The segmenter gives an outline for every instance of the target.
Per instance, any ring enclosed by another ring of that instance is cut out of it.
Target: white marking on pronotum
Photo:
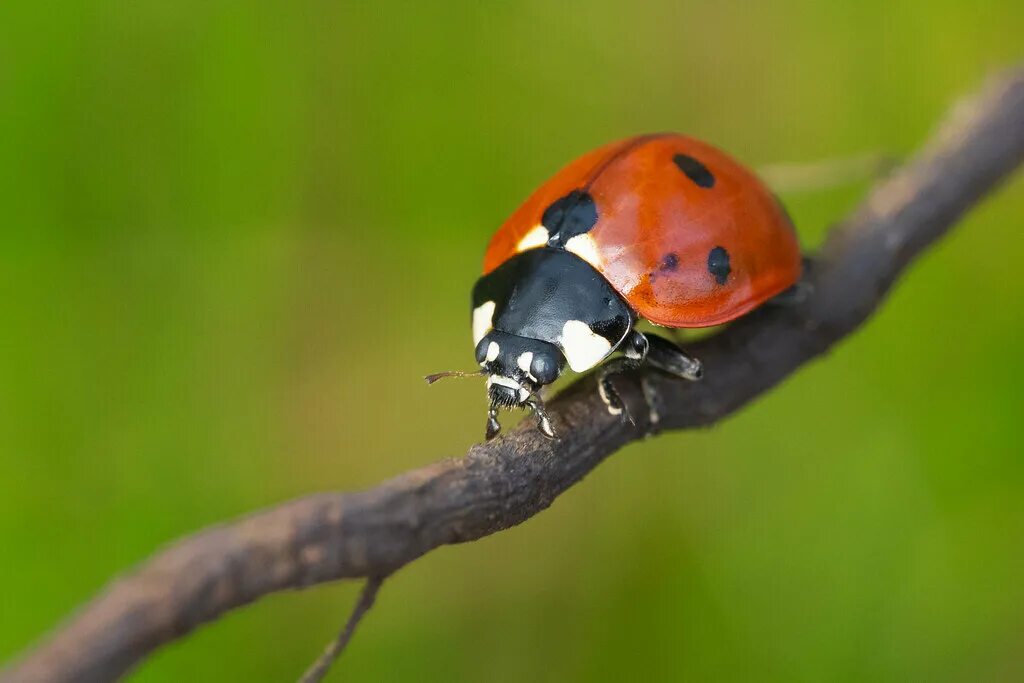
[[[569,366],[575,372],[583,372],[593,367],[611,352],[611,345],[609,341],[600,335],[594,333],[586,323],[576,320],[569,320],[564,325],[559,340]]]
[[[581,234],[573,237],[565,243],[565,249],[581,258],[595,268],[600,268],[603,264],[603,260],[600,254],[596,243],[592,237],[588,234]]]
[[[491,362],[495,360],[498,356],[500,352],[500,347],[495,341],[491,341],[488,346],[486,356],[486,361]]]
[[[472,330],[474,346],[478,344],[483,337],[492,329],[492,323],[494,310],[496,305],[494,301],[487,301],[474,309],[472,317]]]
[[[522,252],[534,248],[543,246],[547,244],[549,237],[549,231],[542,225],[537,225],[524,235],[520,240],[516,248],[517,252]]]

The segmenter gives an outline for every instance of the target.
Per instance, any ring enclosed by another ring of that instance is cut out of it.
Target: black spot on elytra
[[[574,190],[552,203],[544,212],[541,219],[541,223],[547,230],[549,234],[548,245],[552,247],[564,247],[565,243],[573,237],[587,232],[592,229],[599,219],[596,205],[591,195],[583,190]]]
[[[680,153],[673,156],[673,161],[682,172],[693,182],[698,186],[704,188],[712,188],[715,183],[715,178],[705,165],[693,157]]]
[[[657,270],[650,273],[649,278],[651,282],[655,281],[659,274],[667,272],[673,272],[677,270],[679,263],[678,256],[674,253],[669,253],[662,257],[662,258],[658,265]]]
[[[722,246],[716,246],[709,252],[708,259],[708,271],[712,274],[719,285],[725,285],[731,270],[729,253]]]

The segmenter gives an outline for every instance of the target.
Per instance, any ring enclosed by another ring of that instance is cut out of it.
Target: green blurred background
[[[471,382],[426,388],[423,373],[472,365],[467,296],[489,235],[535,186],[570,158],[605,141],[648,130],[680,130],[715,142],[752,165],[811,160],[878,149],[905,155],[924,138],[947,106],[992,71],[1023,57],[1024,2],[676,2],[364,3],[147,2],[9,2],[0,7],[0,201],[0,586],[0,662],[13,657],[119,573],[171,540],[215,522],[313,491],[362,488],[409,468],[463,452],[483,430],[482,388]],[[1024,679],[1024,450],[1021,437],[1024,182],[1018,178],[969,215],[955,234],[924,256],[866,329],[754,405],[709,431],[665,435],[617,454],[535,520],[483,541],[432,553],[392,578],[333,680],[541,681],[638,680],[779,681],[984,681]],[[269,597],[162,650],[134,674],[139,681],[292,680],[319,652],[348,611],[359,586],[342,584]],[[810,247],[863,195],[865,184],[784,197]]]

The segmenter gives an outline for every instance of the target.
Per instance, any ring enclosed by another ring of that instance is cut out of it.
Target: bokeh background
[[[467,301],[488,236],[535,186],[570,158],[605,141],[648,130],[680,130],[715,142],[751,165],[812,160],[876,150],[906,155],[923,139],[949,104],[990,72],[1023,57],[1024,2],[731,2],[305,3],[145,2],[8,2],[0,8],[0,582],[0,662],[28,646],[113,577],[180,534],[309,492],[366,487],[403,470],[464,452],[483,430],[483,389],[471,382],[425,387],[424,372],[472,366]],[[618,453],[536,519],[484,541],[433,552],[391,579],[333,680],[500,681],[685,680],[713,681],[996,681],[1024,679],[1024,485],[1022,336],[1024,184],[1019,177],[970,214],[956,232],[921,259],[869,326],[742,413],[707,431],[666,435]],[[135,673],[135,681],[291,681],[319,652],[346,615],[359,586],[342,584],[269,597],[162,650]],[[783,197],[811,248],[864,193],[865,183]]]

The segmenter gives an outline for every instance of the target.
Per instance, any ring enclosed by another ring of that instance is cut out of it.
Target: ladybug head
[[[476,358],[482,369],[476,373],[449,372],[428,376],[426,382],[431,383],[443,377],[482,375],[487,377],[487,391],[490,404],[485,438],[490,439],[500,433],[500,425],[497,419],[498,410],[529,406],[537,416],[540,429],[546,436],[554,436],[541,400],[537,393],[542,386],[552,383],[558,378],[565,364],[564,356],[555,345],[541,340],[511,334],[492,329],[479,340],[476,349]]]
[[[536,399],[536,392],[543,386],[551,383],[558,378],[565,363],[564,357],[557,347],[545,341],[514,335],[497,330],[490,330],[476,346],[476,358],[487,378],[488,395],[492,408],[511,408],[523,406]]]
[[[476,348],[476,358],[482,369],[477,372],[450,371],[430,375],[425,378],[429,384],[445,377],[485,376],[487,380],[487,391],[490,404],[485,438],[490,440],[500,432],[500,425],[497,420],[497,410],[528,407],[536,414],[540,430],[544,435],[553,438],[554,434],[538,393],[540,388],[555,381],[561,373],[566,363],[565,358],[557,346],[545,341],[511,334],[492,329],[483,336]]]

